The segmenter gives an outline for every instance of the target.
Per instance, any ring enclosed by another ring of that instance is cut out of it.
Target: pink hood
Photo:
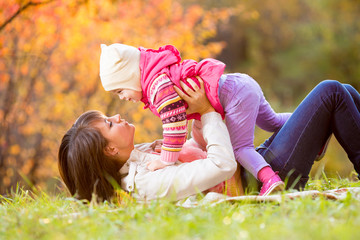
[[[203,60],[198,63],[193,60],[184,60],[182,63],[179,51],[173,45],[167,45],[162,47],[157,50],[151,49],[139,48],[140,52],[140,65],[141,85],[143,93],[143,98],[141,101],[145,103],[145,108],[149,107],[152,112],[159,116],[154,106],[149,103],[149,94],[150,90],[149,87],[156,77],[163,73],[167,74],[171,81],[180,88],[180,80],[184,82],[189,86],[186,80],[188,78],[192,78],[199,86],[199,83],[195,76],[199,76],[204,80],[205,90],[210,102],[216,111],[221,114],[224,119],[224,111],[221,105],[218,94],[218,82],[225,68],[225,64],[217,60],[209,58]],[[188,119],[196,119],[200,120],[200,115],[196,113],[187,116]]]

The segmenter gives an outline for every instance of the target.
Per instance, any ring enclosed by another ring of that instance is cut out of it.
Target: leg
[[[220,89],[220,100],[224,109],[226,114],[225,120],[230,136],[236,160],[256,178],[263,183],[262,187],[260,191],[260,195],[264,196],[284,188],[284,184],[280,178],[271,168],[265,160],[254,148],[254,134],[255,124],[257,120],[263,94],[259,85],[250,77],[246,75],[232,75],[227,77],[226,81]],[[279,128],[283,123],[278,124],[278,126],[274,126],[277,121],[274,120],[271,124],[267,124],[273,128]],[[275,115],[272,110],[273,115],[265,117],[273,118]]]
[[[343,85],[350,94],[353,99],[354,102],[359,112],[360,112],[360,95],[358,91],[352,86],[348,84],[343,84]]]
[[[343,84],[343,85],[348,91],[352,97],[356,106],[360,113],[360,96],[356,89],[354,89],[351,85],[347,84]],[[330,140],[331,136],[330,136],[325,144],[321,150],[318,154],[315,160],[316,161],[318,161],[322,159],[325,154],[326,151]]]
[[[225,116],[226,125],[229,131],[232,144],[236,160],[255,177],[258,178],[258,172],[263,168],[269,165],[259,153],[255,151],[253,141],[254,143],[254,133],[255,125],[262,93],[260,87],[253,79],[246,75],[229,75],[220,90],[219,95],[220,100],[225,112]]]
[[[279,131],[278,133],[273,135],[265,144],[267,148],[259,151],[275,170],[279,171],[282,179],[288,178],[288,187],[293,187],[297,188],[304,187],[308,179],[308,175],[318,152],[325,143],[328,137],[333,133],[346,152],[356,171],[360,173],[360,114],[358,109],[354,100],[360,97],[356,92],[352,91],[349,93],[348,88],[336,81],[326,80],[315,87],[298,107],[289,119]]]

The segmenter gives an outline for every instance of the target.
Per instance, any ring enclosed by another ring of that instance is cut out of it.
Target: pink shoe
[[[275,172],[275,175],[272,176],[268,181],[269,182],[264,183],[260,191],[259,197],[260,196],[266,196],[275,191],[280,191],[284,190],[285,185],[278,175],[278,172]]]

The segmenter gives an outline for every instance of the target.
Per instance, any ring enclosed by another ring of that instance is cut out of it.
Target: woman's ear
[[[110,145],[106,146],[104,150],[106,155],[110,156],[114,156],[118,154],[118,149],[116,148],[117,147],[109,146]]]

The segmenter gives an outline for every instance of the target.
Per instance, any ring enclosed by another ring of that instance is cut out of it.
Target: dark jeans
[[[326,80],[317,85],[307,96],[296,109],[292,115],[279,131],[275,133],[267,140],[261,146],[258,151],[272,167],[274,171],[279,171],[279,175],[283,180],[287,181],[287,188],[303,188],[308,180],[308,176],[315,159],[318,153],[323,146],[330,135],[333,134],[346,152],[356,171],[360,174],[360,95],[353,87],[347,84],[342,84],[337,81],[331,80]]]

